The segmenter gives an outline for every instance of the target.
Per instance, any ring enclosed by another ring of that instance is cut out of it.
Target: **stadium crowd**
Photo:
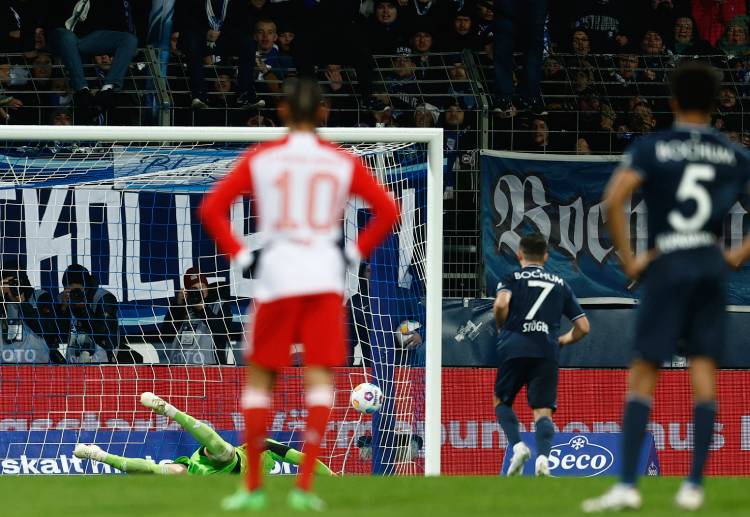
[[[284,79],[294,75],[315,75],[325,86],[331,111],[329,126],[441,126],[449,130],[447,150],[476,148],[481,91],[489,92],[487,104],[494,136],[490,143],[493,148],[588,153],[621,151],[633,138],[670,123],[665,75],[682,57],[702,56],[724,70],[726,83],[713,124],[738,142],[750,143],[742,106],[750,83],[747,1],[743,0],[394,0],[182,0],[174,3],[174,16],[158,18],[161,1],[43,0],[9,0],[0,17],[0,119],[9,124],[156,124],[147,116],[154,73],[163,75],[172,104],[172,125],[277,125],[274,97]],[[155,44],[161,26],[168,66],[149,67],[141,49]],[[482,71],[480,86],[467,74],[466,51],[471,52]]]
[[[734,141],[750,147],[750,129],[743,104],[750,93],[750,51],[748,2],[743,0],[106,0],[9,0],[0,7],[0,124],[115,125],[278,126],[276,106],[282,83],[288,76],[315,76],[324,87],[329,126],[444,127],[445,135],[446,235],[466,249],[477,237],[477,151],[480,145],[503,150],[589,154],[621,152],[634,138],[671,124],[666,75],[680,60],[698,58],[711,62],[725,74],[712,124]],[[185,271],[183,289],[170,303],[167,317],[156,333],[163,349],[175,351],[170,362],[225,363],[231,346],[227,337],[239,333],[217,291],[202,275]],[[73,361],[56,352],[58,344],[81,343],[81,335],[94,336],[78,351],[113,359],[121,339],[117,323],[107,316],[104,296],[95,285],[83,285],[87,299],[101,294],[101,315],[76,314],[64,304],[54,307],[56,328],[0,329],[13,342],[36,335],[35,346],[50,350],[50,360]],[[43,311],[27,278],[12,276],[6,302],[34,304],[34,311]],[[454,258],[447,243],[446,273],[474,259]],[[354,301],[352,327],[361,324]],[[359,342],[363,357],[367,357],[368,342]],[[461,290],[464,280],[452,281]]]

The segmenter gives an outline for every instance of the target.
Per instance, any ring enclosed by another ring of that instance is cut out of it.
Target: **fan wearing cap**
[[[232,326],[232,315],[229,303],[221,301],[216,285],[210,285],[207,277],[196,267],[192,267],[185,271],[183,278],[183,287],[174,298],[170,300],[168,311],[160,328],[160,335],[165,346],[169,364],[226,364],[227,355],[226,351],[229,346]]]
[[[57,309],[57,322],[62,341],[67,342],[66,359],[67,363],[94,363],[115,362],[115,355],[120,343],[120,333],[117,309],[118,305],[116,297],[110,292],[100,287],[96,278],[81,264],[73,264],[67,267],[62,277],[63,290],[60,294]]]
[[[55,325],[53,299],[47,291],[32,288],[27,274],[15,264],[4,264],[0,276],[0,363],[64,363],[65,359],[59,351]]]
[[[387,88],[391,105],[395,111],[394,116],[398,119],[405,116],[411,119],[413,111],[417,105],[425,101],[421,95],[422,92],[417,81],[416,72],[416,65],[414,61],[411,48],[407,46],[400,46],[396,48],[396,56],[393,60],[393,71],[386,76],[386,88]]]

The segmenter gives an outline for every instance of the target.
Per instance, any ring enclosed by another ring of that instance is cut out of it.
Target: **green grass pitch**
[[[423,517],[499,516],[520,517],[560,517],[581,515],[579,506],[582,499],[599,494],[614,482],[612,478],[583,478],[555,479],[480,477],[443,477],[439,478],[351,476],[316,480],[318,492],[330,505],[325,515],[347,517]],[[2,516],[74,516],[78,517],[99,516],[212,516],[231,515],[219,510],[219,500],[238,486],[239,478],[232,476],[195,477],[113,476],[59,477],[2,477]],[[698,514],[712,517],[745,515],[750,507],[749,479],[745,478],[709,478],[707,482],[707,504]],[[645,478],[641,484],[645,505],[637,516],[666,516],[683,514],[672,507],[672,499],[681,480],[677,478]],[[285,505],[286,492],[293,482],[293,477],[268,478],[267,488],[271,507],[260,515],[282,516],[291,514]]]

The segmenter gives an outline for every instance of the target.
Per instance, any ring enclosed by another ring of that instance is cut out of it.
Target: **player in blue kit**
[[[684,353],[689,357],[694,400],[694,450],[690,475],[677,492],[675,504],[682,509],[695,510],[702,506],[704,498],[702,486],[703,471],[714,429],[716,368],[724,347],[726,320],[726,282],[729,266],[737,267],[750,256],[750,242],[747,238],[737,249],[723,251],[719,244],[724,218],[750,180],[750,161],[745,152],[709,126],[714,102],[718,95],[721,75],[709,65],[698,62],[684,62],[674,70],[670,79],[675,124],[671,129],[641,138],[626,151],[605,192],[610,235],[627,276],[636,281],[642,274],[642,294],[636,329],[635,358],[631,365],[628,392],[623,421],[622,470],[619,483],[600,497],[584,501],[582,507],[585,512],[613,511],[640,508],[641,498],[636,486],[638,457],[648,420],[660,365],[674,354],[679,340],[684,340]],[[640,187],[648,209],[648,252],[635,256],[631,248],[624,206]]]
[[[539,476],[549,476],[548,458],[554,433],[552,414],[556,408],[557,394],[559,349],[583,338],[589,331],[589,322],[571,289],[561,277],[543,269],[548,258],[547,243],[543,236],[536,233],[522,237],[517,257],[522,268],[510,274],[498,284],[496,298],[493,308],[496,323],[501,330],[498,342],[498,371],[495,385],[494,402],[497,419],[512,447],[513,453],[507,475],[519,475],[530,456],[530,450],[520,437],[518,420],[512,408],[515,396],[526,385],[528,402],[533,411],[537,452],[535,472]],[[558,336],[561,318],[564,314],[574,326],[563,335]]]

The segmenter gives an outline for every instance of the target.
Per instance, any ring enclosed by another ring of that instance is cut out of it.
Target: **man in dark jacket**
[[[51,0],[40,1],[36,11],[40,14],[49,46],[61,59],[66,68],[74,94],[74,102],[77,108],[85,110],[93,103],[105,108],[111,107],[114,99],[113,92],[122,89],[124,77],[137,48],[137,39],[133,32],[133,19],[129,0]],[[93,100],[85,77],[81,55],[92,56],[102,54],[113,55],[113,62],[102,87]]]
[[[230,347],[230,340],[233,336],[232,314],[229,303],[222,301],[218,293],[217,286],[210,286],[207,277],[195,267],[191,267],[185,272],[183,280],[184,289],[177,293],[176,297],[170,300],[168,312],[160,328],[160,334],[167,349],[167,357],[170,364],[227,364],[227,351]]]
[[[225,59],[231,56],[237,56],[239,60],[237,83],[238,87],[237,106],[243,109],[263,107],[266,102],[256,97],[253,76],[256,46],[253,36],[253,28],[250,23],[252,13],[246,0],[182,0],[175,5],[174,31],[179,33],[178,47],[185,53],[192,97],[191,107],[198,109],[208,108],[203,65],[203,57],[211,55]]]

